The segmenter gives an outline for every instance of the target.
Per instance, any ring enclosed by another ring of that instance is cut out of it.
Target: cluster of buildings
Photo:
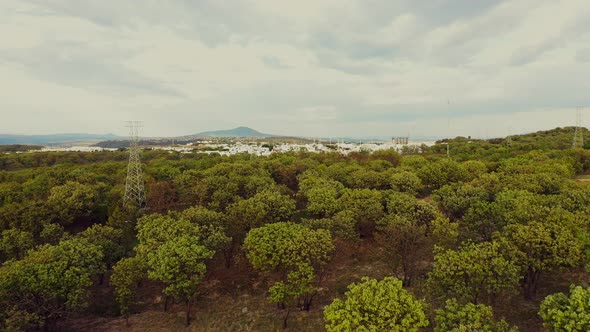
[[[298,152],[302,151],[315,153],[330,152],[338,152],[345,155],[352,152],[361,152],[365,151],[370,152],[393,149],[401,153],[403,146],[407,146],[407,144],[401,144],[394,142],[372,143],[347,143],[325,144],[319,143],[297,144],[281,143],[271,147],[267,144],[257,145],[259,144],[244,144],[239,142],[230,144],[213,144],[202,146],[205,149],[199,150],[193,150],[186,147],[181,147],[171,148],[177,151],[182,152],[194,151],[200,153],[216,153],[222,155],[231,155],[245,153],[261,156],[267,156],[273,153]]]
[[[44,147],[39,150],[31,150],[31,152],[90,152],[111,151],[117,151],[117,148],[105,148],[94,146],[53,146],[51,147]]]
[[[260,156],[268,156],[273,153],[298,152],[302,151],[315,153],[328,152],[337,152],[346,155],[352,152],[370,152],[393,149],[401,153],[404,146],[412,146],[408,140],[397,140],[395,139],[389,142],[365,143],[350,143],[340,142],[333,144],[327,144],[316,142],[312,143],[300,144],[283,143],[271,145],[271,143],[244,143],[240,142],[226,143],[221,144],[212,142],[201,142],[197,145],[190,143],[185,145],[163,146],[153,146],[148,148],[154,150],[162,150],[171,152],[186,153],[194,153],[217,154],[226,156],[245,153]],[[82,152],[115,151],[119,149],[113,148],[105,148],[93,146],[71,146],[69,147],[46,147],[40,150],[34,150],[38,152],[50,152],[67,151]],[[420,144],[414,144],[415,147]]]

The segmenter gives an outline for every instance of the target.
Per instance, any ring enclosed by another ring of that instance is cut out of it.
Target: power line
[[[139,121],[127,121],[127,127],[129,128],[130,136],[129,159],[126,182],[124,201],[125,204],[132,204],[140,208],[144,208],[146,205],[146,199],[143,174],[140,158],[139,137],[139,130],[143,127],[143,123]]]

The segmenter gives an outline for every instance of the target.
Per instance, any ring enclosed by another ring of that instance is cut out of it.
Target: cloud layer
[[[573,124],[575,107],[590,105],[590,6],[586,0],[510,0],[506,1],[436,0],[431,1],[389,0],[307,0],[293,1],[259,0],[141,1],[7,0],[0,2],[0,109],[2,113],[0,132],[23,133],[82,132],[108,132],[125,134],[124,119],[143,119],[146,135],[178,135],[245,125],[269,133],[313,136],[468,135],[486,137]]]

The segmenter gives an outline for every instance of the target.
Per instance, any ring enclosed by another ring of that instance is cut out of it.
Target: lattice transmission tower
[[[579,107],[576,111],[576,123],[573,141],[573,145],[572,145],[574,149],[579,148],[583,148],[584,144],[584,141],[582,127],[582,115],[581,110]]]
[[[143,126],[142,122],[138,121],[127,121],[127,127],[129,128],[130,136],[129,160],[127,174],[124,201],[125,204],[131,204],[139,208],[144,208],[146,205],[146,199],[144,181],[140,158],[139,135],[140,130]]]

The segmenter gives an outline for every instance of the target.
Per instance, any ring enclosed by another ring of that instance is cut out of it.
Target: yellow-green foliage
[[[327,332],[379,332],[383,331],[402,332],[410,332],[417,331],[422,327],[428,326],[429,322],[424,312],[425,306],[422,302],[415,299],[412,295],[402,288],[402,281],[392,277],[387,277],[380,281],[363,277],[362,282],[349,285],[344,300],[336,299],[324,309],[324,315]]]
[[[559,332],[560,331],[566,331],[577,332],[590,331],[590,289],[572,285],[570,288],[570,296],[560,293],[547,296],[541,304],[539,314],[542,318],[546,327],[551,331]]]
[[[463,305],[458,304],[457,299],[451,299],[446,301],[444,308],[436,310],[435,324],[434,332],[471,332],[515,332],[519,330],[515,327],[511,327],[505,320],[495,321],[491,306],[481,305],[477,305],[470,303]]]

